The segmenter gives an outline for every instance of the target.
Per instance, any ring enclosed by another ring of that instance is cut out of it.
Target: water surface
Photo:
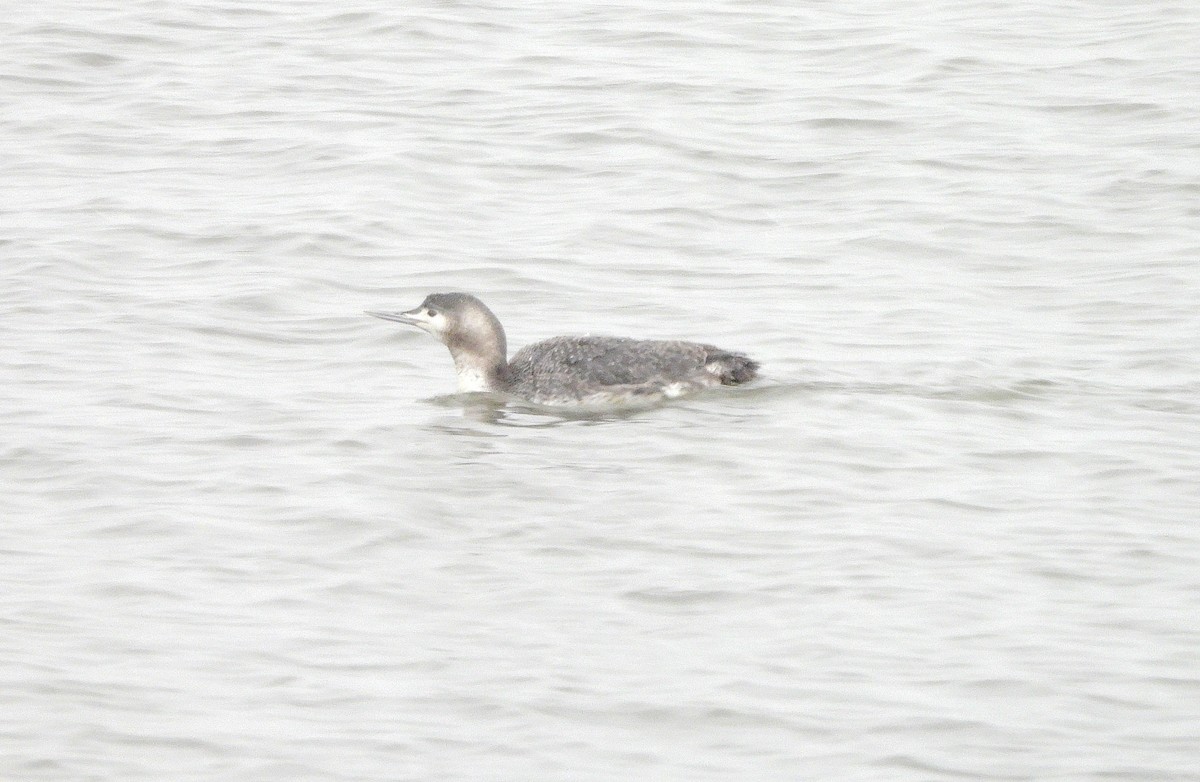
[[[1200,99],[1199,12],[1190,4],[809,4],[679,3],[436,3],[34,4],[12,9],[0,28],[0,152],[4,335],[0,345],[0,670],[5,686],[0,777],[25,780],[417,780],[544,779],[1199,780],[1200,458]],[[363,308],[407,308],[439,290],[471,290],[498,312],[513,348],[563,332],[697,339],[748,352],[764,364],[763,381],[632,414],[554,417],[519,407],[482,410],[453,395],[453,368],[440,344],[362,315]]]

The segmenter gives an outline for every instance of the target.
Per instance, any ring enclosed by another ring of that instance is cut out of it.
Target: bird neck
[[[452,351],[457,377],[458,392],[501,392],[507,389],[507,362],[503,356],[487,356],[462,350]]]

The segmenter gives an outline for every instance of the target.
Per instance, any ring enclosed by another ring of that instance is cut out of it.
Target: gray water
[[[9,3],[0,17],[0,424],[0,779],[18,780],[1200,780],[1200,7],[1191,2],[831,3],[336,3]],[[458,398],[445,348],[361,311],[407,308],[445,289],[479,294],[506,323],[511,348],[562,332],[698,339],[756,356],[764,379],[628,415],[564,416]]]

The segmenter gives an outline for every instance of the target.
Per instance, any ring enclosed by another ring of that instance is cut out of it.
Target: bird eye
[[[431,318],[433,317],[437,314],[435,310],[433,309],[428,309],[426,315]]]

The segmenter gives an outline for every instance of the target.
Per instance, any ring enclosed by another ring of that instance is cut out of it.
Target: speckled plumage
[[[506,337],[498,320],[482,302],[466,293],[430,294],[419,308],[403,313],[369,313],[378,317],[418,326],[434,335],[450,349],[458,372],[460,390],[506,392],[535,403],[549,405],[604,404],[672,397],[715,385],[736,385],[754,379],[759,364],[743,354],[727,351],[711,345],[682,341],[646,340],[600,336],[556,337],[521,348],[509,362],[505,360]]]
[[[743,355],[725,351],[710,345],[681,341],[658,341],[598,336],[556,337],[527,346],[514,355],[508,366],[510,392],[528,399],[583,400],[599,394],[617,396],[675,396],[709,386],[745,382],[753,378],[757,364]]]

